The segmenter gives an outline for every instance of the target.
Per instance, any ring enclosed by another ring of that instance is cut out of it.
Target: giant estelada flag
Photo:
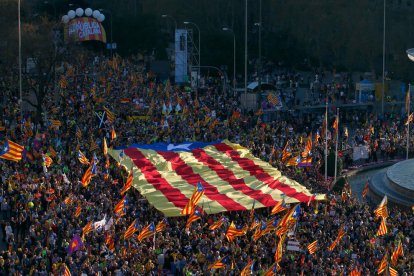
[[[134,177],[133,186],[156,208],[169,217],[178,216],[191,197],[197,184],[201,183],[205,191],[198,204],[209,214],[219,213],[227,211],[250,210],[254,205],[254,208],[270,207],[284,199],[286,203],[309,202],[313,195],[303,186],[297,182],[282,175],[281,172],[266,162],[254,157],[245,147],[225,140],[211,143],[189,142],[179,144],[134,144],[130,146],[113,149],[109,149],[108,153],[129,171],[132,167]],[[325,195],[317,195],[316,200],[323,200]]]

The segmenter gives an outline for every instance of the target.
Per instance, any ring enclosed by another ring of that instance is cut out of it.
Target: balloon
[[[100,11],[98,10],[94,10],[92,16],[93,14],[93,17],[97,19],[99,17],[100,13]]]
[[[84,10],[86,16],[91,16],[93,12],[91,8],[86,8],[85,11]]]
[[[28,205],[29,208],[33,208],[34,207],[34,203],[33,202],[29,202]]]
[[[63,17],[62,15],[62,22],[65,24],[69,22],[69,18],[68,15],[64,15]]]
[[[75,18],[76,14],[74,10],[69,10],[67,16],[68,14],[69,19],[71,19]]]
[[[101,13],[97,19],[99,22],[103,22],[105,19],[105,18],[104,14]]]
[[[77,8],[76,10],[76,14],[79,18],[80,17],[83,15],[84,11],[82,8]]]

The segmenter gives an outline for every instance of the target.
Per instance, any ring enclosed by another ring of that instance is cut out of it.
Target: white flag
[[[106,223],[104,227],[105,231],[108,231],[112,225],[113,223],[113,218],[111,217],[109,221]]]
[[[93,224],[95,230],[99,230],[98,229],[105,226],[106,222],[106,214],[103,219],[94,223]]]

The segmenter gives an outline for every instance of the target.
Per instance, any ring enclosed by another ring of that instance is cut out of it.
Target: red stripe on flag
[[[124,150],[125,154],[130,157],[134,164],[140,169],[149,184],[150,183],[157,190],[161,192],[165,196],[169,202],[173,203],[176,207],[181,209],[185,207],[189,199],[178,189],[172,186],[168,181],[163,178],[156,168],[138,149],[134,148],[129,148]]]
[[[23,155],[19,152],[12,152],[10,151],[8,152],[1,156],[4,156],[2,157],[17,158],[21,158],[22,156]]]
[[[236,177],[232,171],[226,168],[219,162],[207,154],[204,150],[200,149],[196,149],[192,151],[194,156],[197,160],[201,162],[215,172],[216,172],[219,177],[230,184],[235,190],[239,191],[248,196],[258,201],[266,206],[273,206],[278,203],[269,195],[264,193],[260,190],[255,190],[248,186],[244,181],[244,179],[240,179]]]
[[[9,146],[11,150],[15,150],[19,151],[18,150],[22,151],[24,148],[24,147],[20,145],[9,140],[8,139]]]
[[[15,158],[9,157],[5,155],[4,155],[0,156],[1,160],[2,159],[13,161],[17,161],[16,162],[22,159],[20,158]]]
[[[273,189],[278,189],[287,196],[298,200],[302,202],[307,202],[309,199],[309,195],[302,193],[297,192],[295,189],[286,184],[275,179],[266,172],[259,166],[257,165],[251,160],[247,158],[242,158],[238,152],[226,144],[222,143],[213,145],[220,151],[224,153],[231,158],[231,159],[239,164],[239,166],[245,170],[250,172],[250,175],[255,176],[259,180],[263,182]]]
[[[156,151],[160,155],[166,160],[171,163],[172,169],[186,181],[193,186],[197,186],[200,181],[205,191],[205,196],[212,200],[216,201],[229,211],[238,210],[246,210],[246,207],[245,207],[227,196],[219,193],[218,189],[207,182],[198,174],[194,173],[193,169],[188,165],[180,158],[178,153],[172,152],[166,152]]]

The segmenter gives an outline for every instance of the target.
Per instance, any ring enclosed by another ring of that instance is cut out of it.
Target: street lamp
[[[236,39],[234,31],[232,29],[225,27],[223,27],[222,30],[225,31],[231,32],[233,35],[233,96],[235,96],[236,90]]]
[[[407,95],[406,104],[406,108],[409,108],[405,111],[407,112],[407,116],[409,119],[410,113],[410,103],[411,97],[410,93],[411,88],[411,84],[409,84],[409,87]],[[409,143],[410,125],[410,120],[407,120],[407,132],[406,151],[406,159],[408,159],[409,147]],[[406,51],[407,55],[410,60],[413,61],[414,61],[414,48],[412,48],[407,50]]]
[[[384,103],[385,85],[385,54],[386,36],[386,0],[383,0],[383,45],[383,49],[382,72],[382,98],[381,102],[382,116],[384,113]]]
[[[161,15],[162,18],[169,18],[173,20],[175,25],[175,31],[177,28],[177,23],[175,19],[175,18],[170,15],[166,14]]]
[[[257,73],[258,75],[258,80],[259,98],[259,107],[260,109],[261,95],[261,83],[262,79],[261,72],[262,68],[261,51],[261,26],[262,26],[261,22],[259,22],[254,24],[259,30],[259,37],[258,41],[259,45],[259,57]]]
[[[22,85],[22,63],[21,44],[21,2],[22,1],[18,0],[18,45],[19,65],[19,85],[20,105],[20,109],[21,117],[20,119],[22,122],[23,118],[23,103],[22,98],[23,100]],[[23,125],[22,128],[23,130]]]
[[[110,17],[110,45],[111,43],[110,48],[110,54],[112,58],[113,55],[113,30],[112,25],[113,27],[112,20],[113,16],[111,11],[110,10],[100,9],[98,10],[101,12],[109,13]]]
[[[204,68],[217,70],[222,77],[223,75],[223,82],[222,80],[223,86],[223,93],[225,93],[227,80],[226,77],[226,76],[223,71],[218,68],[214,66],[194,66],[197,67],[200,71],[200,68]]]
[[[262,60],[261,47],[261,39],[262,21],[262,0],[260,0],[259,3],[259,22],[254,24],[254,25],[258,27],[259,31],[259,36],[258,40],[259,46],[258,44],[259,50],[259,56],[258,73],[258,79],[259,97],[259,109],[261,105],[261,96],[262,98],[261,91],[261,87],[262,77],[261,73],[262,69]]]
[[[198,25],[192,22],[186,21],[182,22],[186,25],[192,24],[191,25],[195,26],[198,32],[198,64],[199,68],[198,71],[197,86],[199,87],[200,72],[201,60],[201,47],[200,49],[201,41],[201,33],[199,28]]]
[[[52,6],[53,7],[54,15],[53,19],[56,19],[56,5],[55,1],[51,1],[54,3],[49,3],[51,2],[47,1],[42,2],[46,5],[48,5],[48,4]]]
[[[245,79],[244,96],[245,94],[244,101],[247,111],[247,73],[248,47],[247,40],[248,42],[248,36],[247,38],[248,32],[247,33],[248,25],[248,0],[245,0],[245,46],[245,58],[244,63],[245,75]]]

